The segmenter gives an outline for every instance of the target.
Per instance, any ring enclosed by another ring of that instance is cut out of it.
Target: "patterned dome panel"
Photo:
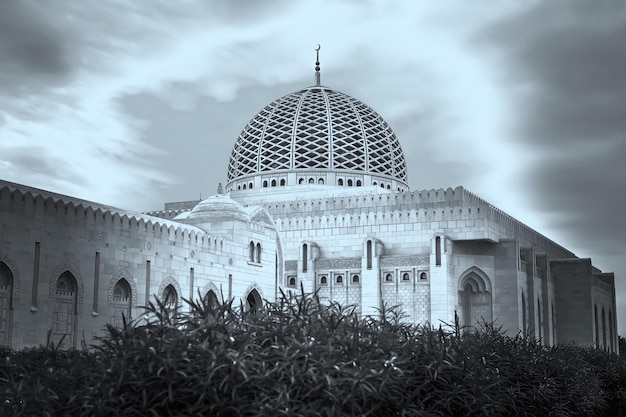
[[[232,151],[228,167],[228,182],[252,175],[277,171],[343,171],[383,175],[407,184],[406,162],[400,144],[389,125],[372,109],[355,98],[322,86],[313,86],[277,99],[257,113],[243,129]]]

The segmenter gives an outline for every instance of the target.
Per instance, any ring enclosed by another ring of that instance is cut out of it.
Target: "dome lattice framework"
[[[274,101],[257,113],[243,129],[232,151],[228,167],[228,188],[232,188],[239,181],[274,173],[297,172],[342,172],[370,176],[370,183],[365,185],[378,185],[377,181],[371,182],[371,178],[375,178],[403,189],[407,187],[407,169],[404,155],[396,135],[380,115],[359,100],[327,87],[317,85],[289,94]]]

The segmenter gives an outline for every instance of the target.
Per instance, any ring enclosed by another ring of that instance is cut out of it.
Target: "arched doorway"
[[[462,313],[461,321],[464,326],[474,326],[483,322],[491,322],[492,318],[492,311],[491,288],[490,282],[487,276],[483,271],[476,267],[472,267],[462,274],[459,283],[459,300],[461,315]]]
[[[70,271],[66,271],[61,274],[57,280],[55,288],[54,306],[52,336],[52,341],[61,348],[69,348],[75,346],[77,307],[77,280]]]
[[[262,308],[262,300],[260,295],[256,289],[252,289],[248,294],[246,298],[246,307],[248,311],[256,311]]]
[[[125,318],[127,323],[131,318],[132,291],[129,283],[122,277],[115,285],[113,291],[112,306],[113,304],[113,313],[112,324],[117,327],[123,327]]]
[[[4,262],[0,262],[0,345],[10,346],[11,326],[12,297],[13,285],[13,275],[10,269]]]

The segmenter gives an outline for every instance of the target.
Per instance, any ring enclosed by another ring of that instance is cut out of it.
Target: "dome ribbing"
[[[369,175],[370,185],[382,182],[403,189],[407,188],[406,162],[398,140],[389,125],[371,108],[353,97],[323,86],[313,86],[285,96],[276,100],[257,113],[243,129],[234,147],[229,161],[227,189],[232,189],[237,182],[245,183],[258,176],[269,178],[281,173],[338,173],[353,174],[354,178],[360,178],[364,175]],[[371,182],[371,178],[380,180]]]

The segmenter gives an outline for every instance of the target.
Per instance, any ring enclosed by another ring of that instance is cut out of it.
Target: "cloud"
[[[626,123],[626,41],[626,6],[620,3],[603,1],[591,3],[578,0],[569,2],[538,2],[536,7],[492,26],[482,34],[482,40],[496,47],[497,53],[502,59],[506,82],[518,93],[526,110],[520,117],[519,133],[526,141],[532,141],[544,147],[570,146],[590,140],[612,141],[622,137]]]
[[[37,11],[34,4],[24,1],[16,2],[3,0],[0,4],[0,53],[3,58],[0,62],[0,82],[4,90],[10,88],[16,90],[33,84],[39,85],[58,82],[66,77],[72,70],[69,60],[70,50],[67,37],[61,30],[46,19],[45,15]],[[20,80],[19,84],[15,82],[17,76]]]
[[[621,208],[626,204],[625,182],[626,133],[626,42],[626,6],[616,2],[587,2],[579,0],[567,2],[538,2],[531,8],[490,26],[475,38],[480,46],[485,46],[500,65],[500,79],[516,111],[515,130],[510,140],[525,150],[518,157],[524,161],[517,183],[530,198],[532,204],[544,213],[553,230],[590,252],[614,251],[623,245],[626,228]]]

